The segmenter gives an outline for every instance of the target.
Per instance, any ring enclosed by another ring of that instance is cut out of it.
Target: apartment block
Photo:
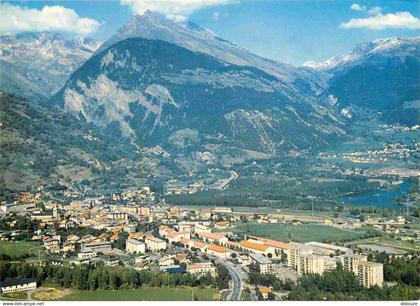
[[[362,285],[369,288],[370,287],[376,285],[382,287],[383,283],[383,264],[374,262],[364,261],[362,261],[358,263],[358,270],[357,275],[359,280]]]
[[[132,254],[136,253],[137,254],[141,254],[145,253],[146,249],[146,244],[139,240],[132,238],[131,239],[127,239],[126,244],[126,250],[127,252]]]

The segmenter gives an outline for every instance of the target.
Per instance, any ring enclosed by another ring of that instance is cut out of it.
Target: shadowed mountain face
[[[343,134],[342,123],[324,108],[318,106],[302,95],[297,97],[294,89],[263,71],[252,67],[233,65],[205,54],[191,51],[173,44],[161,41],[134,38],[122,41],[95,55],[73,74],[62,90],[54,97],[53,102],[86,121],[91,122],[113,134],[131,138],[137,141],[142,137],[146,145],[152,146],[160,144],[170,149],[190,150],[210,145],[231,147],[257,151],[269,154],[283,154],[291,151],[310,150],[327,144]]]
[[[13,35],[6,34],[0,36],[0,68],[1,90],[25,96],[37,100],[48,98],[58,91],[73,72],[96,51],[100,44],[93,40],[76,36],[71,39],[65,39],[61,35],[47,32],[39,33],[25,33]]]
[[[420,38],[394,38],[359,44],[351,54],[331,59],[324,63],[312,65],[312,68],[331,74],[328,83],[328,89],[323,93],[335,104],[342,108],[369,110],[381,113],[381,118],[384,122],[414,125],[419,123],[420,95]]]

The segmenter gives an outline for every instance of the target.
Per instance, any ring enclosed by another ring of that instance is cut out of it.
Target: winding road
[[[222,265],[228,269],[230,276],[231,274],[232,284],[233,286],[232,291],[227,298],[227,300],[232,301],[239,301],[242,293],[242,289],[243,285],[240,273],[236,270],[234,266],[227,262],[217,259],[216,262],[217,263]]]

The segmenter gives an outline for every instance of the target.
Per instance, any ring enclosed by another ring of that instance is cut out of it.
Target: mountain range
[[[136,165],[136,155],[130,154],[141,145],[145,152],[145,160],[150,172],[168,179],[175,176],[205,176],[217,169],[244,167],[256,160],[268,160],[281,157],[314,156],[320,149],[336,145],[355,136],[357,121],[377,114],[382,122],[412,126],[418,123],[420,40],[416,38],[397,38],[380,40],[359,45],[348,55],[331,59],[323,63],[308,63],[302,67],[295,67],[258,56],[193,23],[173,22],[151,11],[141,16],[136,15],[114,35],[102,44],[86,38],[65,39],[59,35],[50,33],[4,35],[0,37],[1,67],[1,90],[29,98],[28,100],[5,94],[8,99],[17,99],[24,106],[33,100],[48,102],[37,108],[37,116],[44,112],[46,121],[52,120],[50,112],[56,112],[77,123],[71,129],[90,129],[89,137],[102,140],[105,145],[125,147],[119,153],[125,161],[122,173],[130,173],[130,165]],[[55,168],[53,177],[60,177],[70,185],[83,179],[67,178]],[[15,162],[8,162],[8,173],[19,173],[20,169]],[[97,164],[101,164],[100,147],[90,154]],[[43,135],[43,146],[53,152],[57,149]],[[117,169],[120,163],[106,164],[106,169]],[[95,180],[96,175],[87,175],[86,179]],[[101,166],[92,172],[102,173]],[[16,189],[19,183],[7,184]],[[70,165],[72,159],[65,159],[65,164]],[[55,158],[55,166],[63,161]],[[63,128],[53,119],[56,128]],[[71,137],[64,133],[61,138],[66,139]],[[24,115],[29,121],[37,119]],[[17,125],[12,134],[19,133]]]
[[[384,122],[394,124],[402,124],[411,126],[419,123],[420,115],[419,111],[420,107],[419,101],[420,97],[420,37],[414,38],[392,38],[363,43],[357,46],[350,54],[330,59],[323,63],[307,63],[306,66],[326,74],[328,79],[328,85],[322,96],[337,107],[352,111],[368,110],[380,113],[381,118]]]
[[[77,36],[67,39],[59,34],[46,32],[38,33],[25,33],[0,35],[0,70],[1,90],[22,95],[23,96],[38,100],[44,100],[49,98],[62,87],[69,76],[85,61],[96,51],[100,43],[93,40]]]

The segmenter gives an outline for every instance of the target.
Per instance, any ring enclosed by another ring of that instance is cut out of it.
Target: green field
[[[13,258],[17,258],[22,256],[29,255],[38,256],[38,251],[41,250],[41,246],[38,242],[16,241],[0,241],[0,254],[4,254],[9,256]]]
[[[15,300],[26,300],[27,298],[27,292],[16,292],[12,293],[5,293],[0,295],[0,297],[6,300],[8,299]]]
[[[348,245],[367,244],[372,244],[380,246],[389,247],[409,252],[420,252],[420,245],[407,241],[398,240],[391,237],[383,236],[385,237],[377,237],[368,239],[364,239],[355,241],[353,241]]]
[[[299,242],[318,241],[328,241],[349,240],[364,237],[366,231],[362,230],[354,231],[337,229],[329,226],[318,224],[310,224],[296,225],[279,223],[275,224],[262,224],[251,223],[247,224],[241,224],[232,231],[239,234],[250,234],[281,241],[288,241],[290,236],[291,240]]]
[[[78,291],[65,296],[59,300],[68,301],[142,301],[186,301],[197,300],[206,301],[219,300],[219,294],[217,290],[208,288],[204,289],[194,288],[143,288],[141,289],[132,289],[114,290]]]

